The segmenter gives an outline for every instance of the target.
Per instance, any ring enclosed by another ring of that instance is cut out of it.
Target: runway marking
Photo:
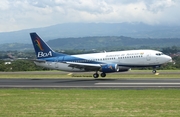
[[[180,85],[180,83],[94,83],[97,85]]]

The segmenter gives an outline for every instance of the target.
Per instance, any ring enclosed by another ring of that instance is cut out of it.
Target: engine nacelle
[[[120,71],[119,66],[116,64],[105,64],[107,65],[102,65],[100,71],[104,73],[118,72]]]

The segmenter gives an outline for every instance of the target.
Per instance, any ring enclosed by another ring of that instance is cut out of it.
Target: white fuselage
[[[56,57],[52,60],[54,61],[46,59],[46,62],[35,62],[36,65],[52,69],[55,69],[65,71],[86,71],[83,69],[69,67],[69,64],[63,62],[66,62],[79,63],[98,64],[102,65],[107,64],[118,64],[118,66],[125,67],[142,67],[155,66],[159,66],[172,60],[170,56],[165,55],[158,51],[152,50],[130,50],[126,51],[122,51],[110,52],[98,53],[88,54],[72,55],[64,56],[63,59],[58,57]],[[77,59],[78,57],[80,59]],[[74,59],[75,57],[76,59]]]

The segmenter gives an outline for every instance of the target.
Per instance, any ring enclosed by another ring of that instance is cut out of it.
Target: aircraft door
[[[62,59],[62,57],[56,57],[54,63],[55,61],[55,68],[58,68],[59,66],[58,61],[59,63]]]
[[[64,60],[64,56],[59,56],[61,57],[56,57],[54,63],[55,61],[55,68],[57,68],[58,70],[59,66],[59,62],[62,62]]]
[[[156,55],[156,62],[158,62],[158,57]]]
[[[149,52],[146,57],[146,60],[149,61],[151,60],[151,54]]]
[[[58,68],[58,56],[55,60],[55,68]]]

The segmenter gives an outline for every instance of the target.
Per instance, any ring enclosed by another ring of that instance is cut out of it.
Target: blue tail
[[[58,53],[54,52],[40,37],[35,33],[30,33],[30,34],[32,41],[35,51],[37,59],[41,59],[46,58],[59,56],[63,56],[66,54]]]

